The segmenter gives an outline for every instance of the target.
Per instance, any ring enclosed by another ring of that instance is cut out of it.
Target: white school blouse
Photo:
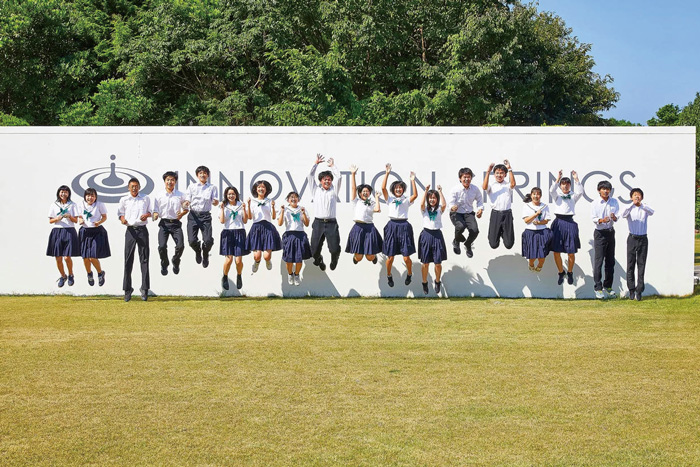
[[[551,214],[549,208],[549,206],[542,203],[538,206],[531,202],[529,203],[525,203],[523,207],[523,219],[531,216],[541,209],[542,211],[533,221],[525,224],[525,229],[530,230],[543,230],[547,228],[547,224],[539,224],[535,225],[534,220],[551,220]]]
[[[158,214],[161,219],[177,220],[178,216],[182,209],[182,205],[186,198],[185,194],[177,190],[173,190],[170,194],[166,191],[160,192],[154,199],[154,207],[153,212]]]
[[[225,230],[229,230],[244,229],[244,225],[243,220],[244,211],[243,204],[238,200],[235,206],[228,204],[224,207],[224,215],[225,219],[224,228]]]
[[[511,209],[512,190],[510,187],[510,182],[505,178],[501,183],[494,180],[490,180],[486,191],[493,210],[502,211]]]
[[[271,213],[272,212],[271,201],[267,196],[263,201],[257,198],[253,198],[250,202],[252,219],[254,223],[265,221],[272,222],[272,218]]]
[[[552,197],[554,205],[552,209],[553,214],[568,215],[575,215],[575,204],[580,199],[583,194],[583,189],[581,184],[575,181],[574,182],[573,191],[571,191],[565,196],[557,184],[553,184],[550,189],[550,193]]]
[[[437,210],[432,213],[430,213],[427,207],[422,211],[423,221],[423,228],[431,230],[438,230],[442,229],[442,222],[441,217],[443,213],[440,206],[438,206]]]
[[[286,205],[284,211],[284,222],[286,231],[304,231],[303,216],[300,204],[295,208],[290,207],[292,206]]]
[[[333,175],[333,182],[328,190],[324,190],[315,176],[317,168],[319,164],[314,164],[308,176],[308,186],[310,187],[312,198],[312,202],[314,205],[314,213],[315,217],[325,219],[329,218],[336,219],[336,204],[340,199],[338,194],[340,189],[341,183],[340,173],[335,165],[329,168]]]
[[[71,216],[75,217],[79,215],[77,206],[74,202],[70,201],[68,203],[64,204],[58,201],[51,204],[48,213],[48,218],[53,218],[57,217],[62,214],[68,214]],[[69,228],[75,226],[74,222],[67,218],[64,218],[57,222],[52,225],[55,228]]]
[[[217,187],[208,182],[205,184],[198,182],[189,185],[187,188],[187,194],[186,198],[190,203],[190,210],[200,212],[209,212],[211,209],[213,200],[218,200],[219,195]]]
[[[91,206],[85,201],[83,201],[79,214],[83,219],[83,226],[87,228],[95,228],[95,223],[101,220],[102,216],[107,214],[107,209],[105,204],[99,201],[95,201]]]
[[[454,206],[458,206],[457,213],[470,213],[474,212],[474,202],[476,202],[476,210],[483,210],[483,198],[480,189],[473,184],[470,184],[468,188],[464,188],[463,184],[459,183],[452,187],[450,191],[447,208],[449,211]]]
[[[145,214],[151,212],[151,201],[149,197],[141,194],[135,197],[130,194],[120,198],[118,209],[118,218],[124,217],[128,226],[146,226],[147,220],[143,221],[139,218]]]
[[[404,194],[400,197],[396,197],[390,194],[387,200],[387,209],[388,215],[390,219],[408,219],[408,211],[411,204],[408,197]]]
[[[654,210],[643,202],[640,206],[636,206],[633,204],[623,211],[622,217],[627,219],[628,223],[629,233],[633,235],[647,235],[647,222],[648,216],[654,215]]]
[[[356,222],[369,223],[373,223],[373,217],[374,211],[375,201],[370,199],[368,204],[365,203],[365,201],[356,196],[352,201],[353,205],[353,220]]]

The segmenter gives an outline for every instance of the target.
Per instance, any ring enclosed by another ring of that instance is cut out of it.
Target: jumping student
[[[571,179],[567,177],[562,177],[563,171],[559,170],[556,182],[550,187],[550,194],[554,202],[553,213],[556,217],[552,224],[552,249],[558,272],[558,285],[562,285],[565,277],[569,285],[573,284],[573,270],[575,263],[575,254],[580,247],[579,229],[577,224],[573,219],[575,212],[575,204],[583,194],[583,189],[578,179],[577,173],[573,170],[571,173],[575,183],[573,193],[571,189]],[[567,272],[564,271],[561,257],[561,253],[568,253],[568,259]]]
[[[614,256],[615,250],[615,238],[614,223],[618,220],[619,205],[618,201],[610,196],[613,187],[609,181],[602,181],[597,184],[597,189],[600,195],[600,199],[595,201],[591,204],[591,211],[592,219],[595,225],[594,238],[594,257],[593,272],[595,297],[599,299],[616,297],[616,293],[612,288],[615,260]],[[605,278],[603,282],[601,271],[604,262]]]
[[[220,255],[225,256],[223,268],[223,276],[221,282],[222,287],[225,291],[229,289],[229,283],[228,274],[235,257],[237,277],[236,282],[237,289],[242,289],[242,274],[243,266],[242,257],[247,255],[251,252],[246,248],[246,234],[244,226],[249,217],[245,204],[240,201],[238,190],[234,187],[229,186],[224,191],[223,198],[220,208],[219,220],[224,226],[220,236]]]
[[[377,255],[382,249],[382,238],[373,223],[373,214],[380,211],[380,206],[378,197],[378,193],[374,193],[375,200],[372,200],[372,190],[371,186],[366,184],[356,185],[356,174],[358,167],[354,165],[350,167],[351,177],[351,192],[354,216],[353,214],[354,225],[351,230],[346,245],[345,252],[353,254],[353,263],[357,264],[363,257],[375,264],[377,263]]]
[[[253,252],[255,262],[252,266],[252,272],[257,273],[262,255],[266,262],[266,269],[272,270],[271,255],[272,251],[276,251],[281,250],[281,240],[279,234],[271,222],[276,218],[275,205],[275,201],[271,200],[267,197],[271,192],[272,188],[270,183],[265,180],[259,180],[254,183],[251,191],[255,199],[247,198],[249,218],[253,220],[253,225],[246,240],[246,249]]]
[[[323,171],[318,174],[318,184],[315,179],[315,175],[318,165],[325,161],[324,155],[317,154],[315,163],[312,168],[308,177],[308,185],[310,189],[314,206],[314,220],[312,224],[312,232],[310,244],[314,260],[313,264],[319,267],[324,272],[326,267],[321,254],[324,238],[328,243],[328,248],[331,255],[330,269],[335,270],[341,252],[340,237],[336,216],[336,207],[339,197],[341,183],[340,174],[331,157],[326,161],[330,170]],[[337,184],[333,184],[334,179],[337,179]]]
[[[201,264],[205,269],[209,264],[209,254],[214,242],[212,234],[212,230],[211,207],[219,204],[219,195],[217,187],[209,183],[210,171],[206,166],[199,166],[196,170],[196,175],[198,179],[197,183],[190,184],[187,188],[187,198],[189,211],[187,228],[188,232],[188,242],[190,246],[195,252],[197,264]],[[200,230],[202,234],[202,240],[201,245],[198,236]]]
[[[399,254],[403,257],[407,272],[407,276],[405,280],[405,285],[410,285],[412,276],[412,261],[410,256],[416,252],[413,228],[408,221],[408,210],[418,196],[414,172],[410,172],[412,192],[410,197],[406,196],[406,184],[402,181],[394,181],[390,187],[391,195],[387,189],[388,178],[391,171],[391,164],[386,164],[386,171],[382,185],[382,193],[387,205],[388,214],[390,219],[384,229],[384,240],[382,252],[387,258],[386,262],[387,280],[390,287],[394,286],[392,274],[392,268],[395,256]]]
[[[439,294],[441,290],[441,285],[442,261],[447,260],[447,253],[446,246],[442,232],[442,222],[441,217],[445,210],[447,205],[441,186],[437,185],[437,191],[430,189],[430,185],[427,185],[420,206],[423,218],[423,229],[419,237],[418,256],[421,263],[422,281],[423,292],[427,295],[429,291],[428,280],[429,264],[434,262],[434,271],[435,277],[434,288],[436,293]]]
[[[476,219],[481,217],[483,213],[483,201],[481,191],[479,188],[471,183],[474,175],[471,169],[466,167],[459,170],[459,183],[450,190],[450,198],[449,202],[450,212],[450,219],[455,228],[455,236],[452,243],[455,254],[461,254],[460,243],[464,242],[467,257],[473,258],[472,244],[479,234],[479,231]],[[465,238],[463,234],[466,229],[469,237]],[[474,210],[474,203],[476,203],[476,213]]]
[[[483,183],[483,188],[487,193],[492,209],[490,217],[488,236],[489,243],[492,249],[498,248],[502,237],[504,246],[508,249],[512,248],[515,240],[511,205],[513,190],[515,186],[515,180],[511,166],[507,158],[503,164],[497,164],[491,163],[485,175]],[[495,181],[489,182],[490,173],[493,169]],[[509,176],[509,181],[504,180],[507,172]]]
[[[629,300],[642,301],[642,294],[645,288],[644,279],[646,260],[648,251],[647,222],[648,216],[654,215],[654,210],[645,203],[643,203],[644,194],[641,188],[633,188],[630,193],[632,204],[622,212],[622,217],[626,219],[628,223],[629,233],[627,240],[627,284],[629,292]],[[635,286],[635,265],[637,268],[637,280]]]
[[[56,200],[51,205],[48,212],[49,222],[54,226],[50,234],[45,255],[54,257],[60,274],[58,281],[58,287],[63,287],[66,281],[70,287],[74,285],[73,264],[71,257],[80,255],[80,246],[78,236],[74,226],[77,221],[78,210],[76,204],[71,201],[71,191],[68,186],[62,185],[57,189]],[[68,272],[64,268],[64,261]]]
[[[79,213],[78,221],[81,226],[79,233],[80,247],[81,254],[87,274],[88,284],[92,287],[95,282],[92,270],[93,265],[97,271],[98,283],[99,286],[103,286],[105,282],[105,272],[101,269],[100,259],[110,257],[111,253],[107,232],[102,225],[107,219],[107,209],[104,203],[97,201],[97,191],[93,188],[89,188],[85,190],[82,210],[82,214]]]
[[[168,236],[172,237],[175,246],[172,261],[172,269],[174,274],[179,274],[181,258],[185,248],[181,218],[188,214],[186,195],[175,188],[179,175],[173,171],[167,171],[163,175],[165,190],[159,193],[154,199],[153,220],[156,221],[160,218],[158,234],[158,250],[160,258],[161,270],[162,275],[167,275],[170,262],[168,257],[167,246]]]
[[[288,194],[286,198],[288,206],[281,206],[278,224],[280,227],[284,222],[286,230],[282,237],[282,258],[286,265],[288,276],[288,284],[299,286],[301,282],[300,274],[303,260],[311,258],[311,251],[308,237],[304,231],[304,227],[309,225],[309,220],[305,208],[298,205],[299,199],[299,194],[293,191]]]
[[[118,207],[118,216],[122,224],[127,226],[125,236],[125,258],[123,288],[125,302],[130,301],[133,291],[131,278],[136,248],[138,249],[142,280],[140,289],[142,301],[147,301],[150,285],[149,262],[150,251],[148,230],[146,225],[151,215],[151,201],[149,197],[139,193],[140,183],[137,178],[131,178],[128,183],[129,194],[120,199]]]
[[[551,219],[549,207],[541,202],[542,190],[538,187],[534,187],[529,194],[525,195],[523,209],[523,219],[526,225],[522,235],[522,256],[528,259],[529,267],[530,271],[540,272],[545,262],[546,257],[549,253],[550,244],[552,237],[552,231],[546,226]],[[534,264],[537,259],[537,265]]]

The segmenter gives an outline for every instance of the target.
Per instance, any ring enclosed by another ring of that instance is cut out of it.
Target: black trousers
[[[491,211],[488,236],[489,243],[491,248],[495,249],[499,247],[501,238],[503,239],[503,243],[506,248],[510,250],[513,246],[515,241],[512,210],[508,209],[503,211],[493,210]]]
[[[629,291],[634,291],[640,295],[645,289],[644,280],[645,268],[648,249],[648,239],[646,235],[634,235],[630,234],[627,239],[627,285]],[[637,281],[635,287],[635,265],[637,268]]]
[[[123,287],[124,292],[133,290],[131,277],[136,250],[138,246],[138,252],[142,279],[140,291],[146,292],[150,289],[149,258],[150,253],[149,246],[149,234],[146,226],[138,226],[134,227],[130,226],[126,228],[125,241],[125,257]]]
[[[466,246],[470,247],[479,234],[478,224],[477,223],[475,213],[464,213],[450,212],[450,219],[455,228],[455,241],[460,242],[464,242]],[[468,236],[466,239],[463,234],[466,229],[468,232]]]
[[[167,245],[168,237],[172,237],[175,244],[173,263],[178,264],[183,253],[184,249],[184,235],[182,229],[182,225],[181,221],[177,220],[161,219],[159,223],[158,242],[158,250],[162,266],[168,266],[169,262],[167,250]]]
[[[614,229],[602,230],[595,229],[594,234],[594,263],[593,268],[594,290],[598,291],[612,287],[615,261],[614,257],[615,247],[615,234]],[[605,279],[602,281],[602,274],[603,262],[604,264]]]
[[[328,248],[332,257],[336,257],[340,255],[341,251],[339,230],[337,222],[335,219],[323,219],[315,218],[312,224],[312,233],[310,243],[313,259],[317,262],[322,258],[321,249],[323,245],[324,239],[328,241]]]
[[[196,252],[203,251],[206,255],[210,251],[213,245],[214,241],[212,234],[212,218],[210,212],[200,212],[190,211],[188,215],[187,232],[188,230],[188,243]],[[200,247],[198,234],[201,230],[202,236],[202,243]]]

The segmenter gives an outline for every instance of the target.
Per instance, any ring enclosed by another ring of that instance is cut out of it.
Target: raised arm
[[[379,198],[379,192],[377,191],[376,190],[374,194],[375,198],[375,205],[373,211],[374,212],[376,213],[381,212]]]
[[[334,177],[334,180],[337,180],[337,183],[335,183],[335,188],[336,196],[339,197],[339,196],[342,180],[340,172],[334,162],[334,158],[329,158],[328,161],[328,165]]]
[[[385,167],[386,167],[386,171],[383,180],[381,190],[382,188],[382,194],[385,200],[388,202],[388,199],[389,195],[387,189],[387,184],[390,172],[392,167],[390,163],[387,163]]]
[[[225,207],[223,203],[222,202],[220,206],[220,210],[219,219],[221,224],[224,224],[226,221],[225,215],[226,216],[225,210],[226,212]]]
[[[574,195],[574,199],[577,200],[583,195],[583,188],[579,180],[578,175],[576,171],[571,172],[574,183],[573,189]]]
[[[492,171],[495,165],[492,161],[489,166],[484,177],[484,180],[482,185],[483,189],[484,190],[488,190],[489,179],[491,171]]]
[[[563,170],[561,169],[560,169],[556,180],[554,184],[550,186],[550,195],[551,195],[553,199],[558,199],[558,195],[557,191],[563,174]]]
[[[420,207],[421,211],[425,211],[426,207],[426,204],[427,194],[430,188],[430,184],[426,185],[423,195],[421,199]]]
[[[304,226],[308,227],[309,225],[309,218],[304,207],[301,207],[302,221],[304,225]]]
[[[315,178],[318,165],[319,164],[324,161],[324,157],[320,153],[316,155],[316,159],[307,178],[309,188],[311,191],[312,197],[317,190],[317,186]]]
[[[410,172],[410,177],[412,193],[409,198],[409,203],[412,204],[417,198],[418,197],[416,181],[415,182],[416,177],[415,172]]]
[[[283,225],[284,219],[284,214],[285,206],[283,205],[281,206],[280,207],[280,214],[278,220],[278,225],[281,226]]]
[[[351,188],[350,195],[351,199],[355,199],[357,197],[356,178],[356,173],[358,169],[359,168],[355,165],[350,166],[351,178]]]
[[[510,183],[510,189],[512,190],[515,186],[516,185],[514,176],[513,171],[511,167],[511,165],[508,159],[504,159],[504,164],[508,170],[509,179]]]
[[[447,204],[446,199],[443,193],[441,185],[439,185],[438,184],[437,189],[440,195],[441,201],[441,212],[444,212],[446,208]]]

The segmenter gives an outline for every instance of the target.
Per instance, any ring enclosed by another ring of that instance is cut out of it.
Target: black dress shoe
[[[454,253],[459,255],[461,252],[460,244],[457,240],[453,240],[452,244]]]
[[[423,282],[422,284],[423,292],[427,295],[429,293],[428,284],[427,282]]]
[[[407,285],[407,286],[411,284],[412,276],[413,275],[407,275],[407,276],[405,280],[405,285]]]
[[[387,279],[389,287],[394,287],[394,281],[392,276],[387,276]]]
[[[125,291],[124,296],[124,300],[125,302],[129,302],[131,299],[133,291],[133,289],[132,289],[128,291]]]
[[[224,274],[221,280],[221,285],[224,290],[229,290],[229,283],[228,276]]]
[[[237,290],[242,288],[242,277],[239,273],[237,276],[236,283]]]
[[[147,301],[148,299],[148,291],[146,290],[141,292],[141,300],[143,301]]]

